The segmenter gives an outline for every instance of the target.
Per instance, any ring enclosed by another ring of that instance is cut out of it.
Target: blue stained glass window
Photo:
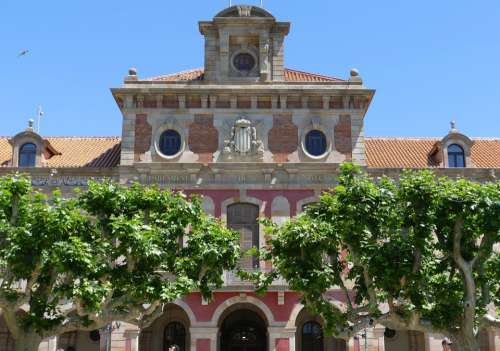
[[[27,143],[23,145],[22,145],[19,152],[19,167],[35,167],[36,159],[36,145],[32,143]]]
[[[464,151],[462,147],[456,144],[451,144],[448,148],[448,166],[452,168],[460,168],[465,167],[465,156]]]
[[[167,156],[173,156],[177,154],[180,150],[181,146],[181,136],[177,131],[173,130],[167,130],[161,134],[159,142],[159,146],[161,153]]]
[[[317,130],[313,130],[308,132],[305,138],[305,146],[307,153],[313,156],[320,156],[326,153],[327,147],[327,142],[326,137],[323,132]]]

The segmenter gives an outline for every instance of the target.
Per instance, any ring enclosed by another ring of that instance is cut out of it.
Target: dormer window
[[[456,144],[452,144],[448,146],[447,154],[448,152],[448,166],[451,168],[461,168],[465,167],[465,155],[464,150],[460,145]]]
[[[36,163],[36,145],[32,143],[26,143],[21,146],[21,147],[19,151],[19,167],[35,167]]]

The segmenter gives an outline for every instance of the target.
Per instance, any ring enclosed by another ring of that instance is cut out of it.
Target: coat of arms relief
[[[227,160],[256,161],[260,161],[263,159],[264,151],[264,146],[262,141],[257,136],[257,131],[256,124],[254,124],[244,116],[240,116],[228,130],[228,138],[224,140],[224,147],[222,155]]]

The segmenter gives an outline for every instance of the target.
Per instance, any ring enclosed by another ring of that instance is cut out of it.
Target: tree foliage
[[[57,192],[49,198],[32,189],[30,179],[19,175],[0,178],[0,312],[17,341],[35,333],[38,338],[78,329],[97,329],[115,320],[131,321],[145,327],[161,313],[165,304],[196,290],[209,299],[212,289],[223,286],[222,271],[235,268],[239,256],[238,235],[216,220],[205,215],[198,199],[188,200],[183,194],[137,185],[123,187],[110,181],[89,184],[88,189],[72,198],[64,198]]]
[[[347,337],[369,324],[379,323],[394,329],[440,332],[449,336],[465,350],[478,350],[477,337],[479,329],[500,326],[493,306],[500,306],[500,182],[480,183],[459,179],[437,178],[431,171],[406,171],[396,182],[388,178],[371,179],[354,166],[347,164],[342,167],[336,188],[324,194],[318,203],[312,206],[302,215],[281,226],[272,226],[268,228],[272,238],[266,257],[272,261],[275,275],[280,275],[288,281],[291,289],[303,292],[303,303],[312,311],[321,314],[334,334]],[[333,287],[344,291],[345,303],[333,302],[328,293]],[[264,290],[273,277],[260,275],[260,288]]]

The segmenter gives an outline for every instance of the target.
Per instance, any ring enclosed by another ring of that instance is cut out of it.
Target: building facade
[[[0,138],[0,175],[21,169],[31,173],[34,185],[48,191],[57,187],[70,197],[74,187],[85,187],[89,179],[113,178],[123,184],[139,182],[201,195],[206,212],[223,220],[230,227],[240,232],[242,249],[265,245],[265,234],[257,219],[265,217],[279,223],[300,213],[308,204],[316,201],[321,192],[334,186],[339,165],[346,161],[361,165],[369,174],[397,176],[404,168],[433,168],[438,174],[484,181],[500,178],[500,139],[470,138],[452,126],[450,132],[441,138],[369,138],[364,135],[364,119],[375,91],[364,86],[362,76],[353,68],[346,80],[284,68],[285,41],[291,23],[277,21],[273,15],[260,7],[239,5],[224,9],[210,21],[201,21],[198,28],[205,39],[204,68],[149,78],[140,78],[135,69],[130,69],[121,87],[110,89],[123,117],[122,136],[105,138],[48,138],[35,133],[32,125],[12,138]],[[263,297],[255,295],[251,285],[241,280],[232,272],[226,272],[224,288],[216,292],[212,301],[204,301],[199,293],[194,293],[170,305],[166,312],[149,328],[139,331],[132,325],[118,321],[107,330],[71,333],[47,340],[41,346],[41,350],[63,350],[164,351],[175,344],[183,351],[340,351],[346,350],[429,351],[441,350],[441,336],[409,331],[391,331],[378,325],[348,342],[323,335],[321,319],[308,313],[300,303],[300,295],[288,289],[286,282],[277,280]],[[500,351],[500,332],[485,332],[481,340],[484,351]],[[245,256],[239,264],[246,270],[270,270],[269,263]],[[0,351],[11,351],[14,343],[0,320]],[[331,295],[342,302],[343,294],[332,288]]]

